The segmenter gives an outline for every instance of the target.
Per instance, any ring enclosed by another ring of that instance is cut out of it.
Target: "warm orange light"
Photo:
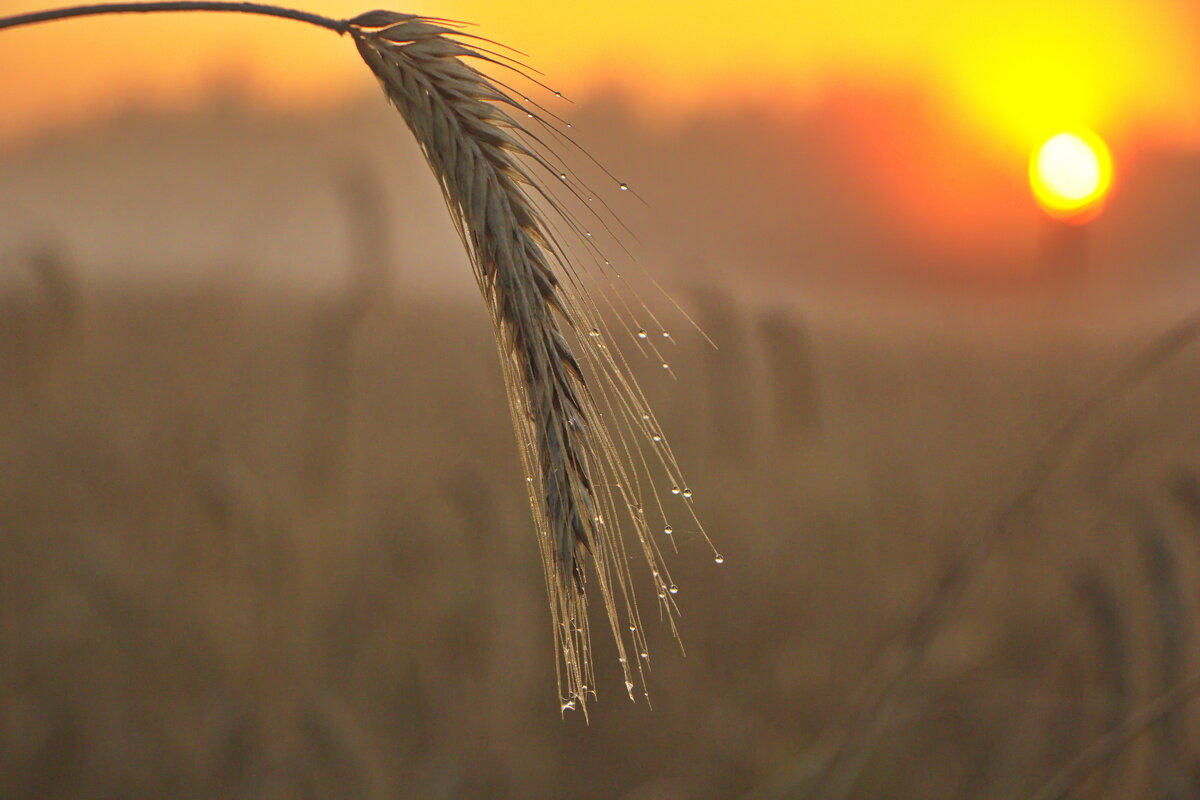
[[[1035,149],[1030,161],[1030,180],[1034,195],[1040,205],[1050,216],[1067,221],[1081,223],[1093,219],[1101,210],[1112,181],[1112,161],[1107,147],[1096,135],[1086,131],[1060,133],[1048,139]]]

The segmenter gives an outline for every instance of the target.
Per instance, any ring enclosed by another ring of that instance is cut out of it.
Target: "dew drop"
[[[661,442],[662,440],[662,436],[658,434],[654,434],[652,437],[652,440],[657,443]]]
[[[658,594],[659,599],[664,599],[666,598],[666,594],[664,591],[660,590]]]
[[[593,202],[594,198],[590,197],[588,197],[586,201],[590,203]]]
[[[678,593],[678,588],[676,585],[672,584],[669,588],[669,590],[670,594],[674,595]]]
[[[561,98],[562,96],[561,92],[557,91],[555,91],[554,94],[556,98]]]
[[[575,700],[573,699],[562,704],[561,709],[564,712],[570,710],[574,710],[576,706]]]
[[[668,525],[664,527],[664,534],[669,536],[673,534],[673,527],[669,525]]]
[[[600,336],[600,332],[597,328],[593,328],[589,331],[589,335],[593,337],[598,337]]]
[[[679,487],[677,485],[672,487],[671,492],[674,495],[679,495],[681,491]]]
[[[645,413],[643,414],[642,415],[642,420],[648,422],[650,419],[650,415]]]
[[[719,565],[724,563],[725,559],[723,555],[717,554],[714,558],[714,562]]]
[[[569,122],[565,124],[568,129],[573,128],[573,124]]]
[[[636,632],[637,629],[635,625],[631,625],[630,624],[629,629],[631,632]]]
[[[527,116],[528,118],[532,118],[535,116],[531,113],[528,113],[527,111]]]
[[[670,370],[670,367],[669,363],[665,362],[662,363],[662,368],[666,370]]]
[[[620,664],[624,664],[628,661],[627,660],[624,656],[620,656],[618,660]]]
[[[648,659],[650,654],[646,651],[641,651],[640,656],[643,659]]]
[[[533,477],[531,476],[526,476],[526,481],[530,483],[534,482],[533,481]]]
[[[639,329],[636,336],[640,339],[646,339],[648,335],[644,329]]]
[[[585,237],[590,238],[592,237],[592,232],[588,231],[585,231]]]
[[[629,187],[626,183],[623,182],[619,184],[619,187],[621,191],[628,191]]]
[[[559,176],[560,180],[565,181],[566,181],[567,177],[568,176],[564,173],[560,173]]]
[[[685,488],[682,492],[682,497],[689,499],[693,496],[692,492],[689,488]]]
[[[668,339],[670,339],[670,335],[668,331],[663,331],[662,333],[662,337]]]

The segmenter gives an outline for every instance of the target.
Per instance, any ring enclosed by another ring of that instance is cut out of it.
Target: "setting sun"
[[[1039,204],[1050,216],[1072,222],[1085,222],[1095,217],[1100,210],[1111,185],[1112,170],[1111,157],[1103,141],[1089,131],[1060,133],[1048,139],[1036,148],[1030,161],[1030,179],[1033,192]]]

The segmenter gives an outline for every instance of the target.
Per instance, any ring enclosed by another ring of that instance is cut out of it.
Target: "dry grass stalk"
[[[1094,642],[1098,651],[1096,664],[1103,676],[1106,702],[1105,727],[1112,729],[1122,723],[1131,712],[1130,706],[1134,691],[1133,673],[1127,639],[1125,613],[1117,587],[1111,585],[1090,565],[1072,576],[1071,583],[1073,591],[1094,631]],[[1115,783],[1119,790],[1123,776],[1111,774],[1106,777],[1110,790]]]
[[[1200,690],[1200,673],[1194,673],[1140,708],[1095,742],[1056,774],[1035,793],[1028,800],[1065,800],[1083,782],[1112,759],[1122,753],[1130,743],[1162,721],[1164,717],[1174,713],[1194,698]]]
[[[928,650],[975,576],[1002,540],[1032,514],[1038,500],[1092,420],[1142,384],[1200,337],[1200,313],[1194,311],[1136,353],[1064,418],[1034,454],[1030,465],[1006,497],[987,511],[967,537],[961,552],[944,566],[930,592],[893,647],[891,657],[881,659],[882,669],[870,675],[855,708],[826,731],[818,748],[817,765],[803,777],[799,796],[823,800],[842,800],[852,792],[890,716],[918,674]]]
[[[1160,691],[1167,692],[1184,678],[1190,667],[1192,622],[1183,582],[1180,575],[1180,560],[1170,536],[1151,507],[1142,504],[1136,511],[1134,526],[1145,563],[1159,629],[1157,668],[1157,684]],[[1160,796],[1197,796],[1198,787],[1186,766],[1188,759],[1188,737],[1185,716],[1182,709],[1164,713],[1157,726],[1158,762],[1154,770],[1155,793]]]

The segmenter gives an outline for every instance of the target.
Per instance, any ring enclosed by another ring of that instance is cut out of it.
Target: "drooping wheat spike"
[[[578,291],[565,252],[534,197],[569,219],[532,173],[549,163],[529,145],[531,134],[513,117],[533,115],[463,58],[494,60],[457,38],[461,33],[437,20],[379,11],[351,19],[349,31],[361,54],[412,131],[438,179],[490,313],[500,347],[511,410],[525,465],[552,612],[564,709],[584,705],[593,685],[585,587],[590,575],[599,583],[631,698],[633,683],[624,630],[627,626],[639,674],[647,653],[628,579],[628,559],[617,519],[629,515],[669,615],[674,587],[657,565],[658,548],[648,531],[626,434],[645,433],[651,418],[622,364],[603,344],[588,346],[584,336],[597,336],[592,302]],[[606,385],[594,392],[567,335],[581,347],[584,359]],[[605,416],[626,426],[625,431],[603,425]]]
[[[609,327],[558,236],[562,230],[575,235],[606,276],[608,288],[598,285],[602,302],[619,317],[634,310],[616,285],[629,286],[612,270],[578,220],[535,176],[547,170],[579,201],[586,187],[550,162],[557,157],[543,140],[517,122],[513,114],[544,124],[556,142],[570,142],[531,109],[543,109],[524,97],[525,106],[464,59],[512,67],[512,58],[477,44],[488,40],[459,31],[447,20],[376,10],[345,21],[278,6],[232,0],[159,0],[152,2],[114,2],[46,10],[0,18],[0,30],[93,15],[197,11],[253,14],[293,20],[349,35],[414,134],[440,184],[494,324],[513,423],[525,472],[551,607],[562,708],[586,707],[587,694],[595,694],[587,611],[587,581],[597,583],[631,700],[635,670],[643,685],[649,655],[631,579],[622,522],[631,526],[657,592],[659,610],[677,637],[675,587],[647,521],[651,515],[663,520],[662,534],[670,539],[669,513],[652,487],[646,494],[654,508],[644,508],[641,480],[659,468],[684,506],[682,517],[707,541],[671,449],[618,347],[610,345]],[[620,318],[617,323],[644,354],[651,354],[673,375],[645,330]],[[653,312],[639,300],[635,304],[657,325]],[[714,548],[714,562],[725,562]]]

